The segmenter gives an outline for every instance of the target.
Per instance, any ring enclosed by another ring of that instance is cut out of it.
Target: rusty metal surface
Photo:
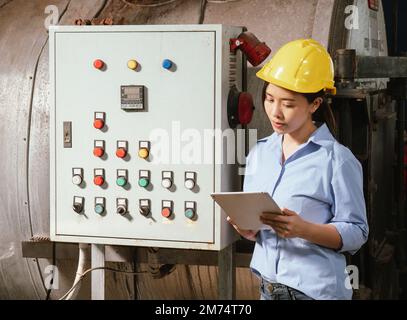
[[[27,1],[14,0],[7,3],[3,0],[0,5],[0,51],[2,55],[0,62],[0,127],[2,184],[0,184],[0,299],[44,299],[46,292],[43,282],[44,267],[51,261],[21,258],[20,242],[30,238],[35,234],[48,234],[49,195],[48,166],[48,68],[47,31],[44,26],[45,15],[44,10],[50,3],[44,0]],[[93,17],[104,1],[73,1],[62,0],[52,2],[59,8],[59,13],[71,20],[81,15]],[[60,284],[61,290],[66,290],[72,283],[76,269],[75,262],[59,266],[61,271]]]
[[[35,234],[49,234],[49,187],[48,120],[49,108],[48,57],[47,34],[43,24],[45,16],[44,8],[51,3],[44,0],[27,1],[19,0],[0,0],[0,101],[0,161],[3,180],[0,188],[0,299],[44,299],[45,293],[41,273],[50,261],[42,258],[39,262],[21,257],[20,242],[28,239]],[[300,37],[313,37],[326,45],[331,52],[340,48],[346,48],[348,34],[344,26],[344,8],[353,0],[244,0],[222,4],[208,3],[202,16],[200,0],[179,0],[165,6],[155,7],[138,7],[131,4],[135,0],[86,0],[54,0],[63,16],[60,24],[74,24],[77,20],[110,21],[126,24],[195,24],[202,18],[204,23],[218,23],[245,26],[273,49],[272,54],[284,43]],[[132,277],[107,273],[107,299],[217,299],[217,266],[180,265],[176,267],[174,272],[161,279],[137,277],[135,286]],[[394,127],[393,120],[378,125],[377,131],[372,134],[375,144],[371,156],[375,158],[369,170],[378,182],[384,185],[380,189],[387,195],[389,187],[388,182],[382,181],[383,169],[391,164],[383,157],[384,152],[392,153],[385,145],[390,145],[392,137],[389,133]],[[261,93],[262,83],[254,74],[259,69],[250,67],[248,71],[248,89],[255,99],[256,111],[250,127],[258,129],[259,138],[271,134],[271,127],[262,109]],[[237,299],[258,299],[258,279],[246,268],[237,268]],[[56,298],[69,288],[75,275],[76,261],[59,261],[60,275],[60,289],[52,292],[52,298]],[[383,226],[386,222],[385,216],[377,210],[385,210],[378,197],[373,204],[378,216],[376,223]],[[78,298],[89,298],[89,282],[87,278]],[[133,271],[133,263],[113,265],[113,266]],[[144,262],[134,266],[138,271],[149,267]],[[386,233],[384,228],[376,231],[380,237]]]
[[[0,87],[1,93],[0,118],[2,122],[0,129],[1,142],[0,147],[1,156],[2,184],[0,184],[0,204],[1,224],[0,241],[1,245],[0,260],[0,298],[4,299],[17,298],[23,299],[34,298],[44,298],[45,290],[43,286],[38,264],[34,261],[21,259],[19,241],[30,238],[33,234],[32,221],[30,210],[28,183],[28,155],[30,128],[30,112],[33,82],[38,58],[47,38],[47,33],[44,27],[44,8],[50,3],[46,1],[29,1],[15,0],[0,8],[0,50],[2,57],[0,61]],[[56,1],[61,11],[68,1]],[[46,187],[47,181],[41,181]],[[4,255],[6,249],[8,254]]]

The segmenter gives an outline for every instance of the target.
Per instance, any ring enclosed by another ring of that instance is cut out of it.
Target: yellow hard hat
[[[334,85],[334,69],[332,60],[329,54],[323,46],[315,40],[311,39],[299,39],[286,44],[277,51],[273,57],[256,75],[261,79],[265,81],[287,89],[293,91],[301,93],[314,93],[323,89],[328,92],[334,95],[336,94],[336,89]]]

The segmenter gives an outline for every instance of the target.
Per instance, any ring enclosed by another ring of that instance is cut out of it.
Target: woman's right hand
[[[246,230],[240,229],[232,220],[228,215],[227,220],[235,229],[241,236],[247,239],[252,241],[256,241],[256,239],[257,231],[251,230]]]

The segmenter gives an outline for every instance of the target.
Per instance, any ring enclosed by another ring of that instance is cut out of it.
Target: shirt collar
[[[321,146],[325,146],[332,143],[335,139],[331,133],[329,129],[325,123],[316,123],[317,126],[319,126],[312,134],[309,138],[308,141],[312,141],[312,142]]]

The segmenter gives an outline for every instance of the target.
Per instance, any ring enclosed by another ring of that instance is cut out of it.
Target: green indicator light
[[[104,210],[104,206],[100,204],[96,204],[95,207],[95,209],[94,209],[97,214],[103,214]]]
[[[185,214],[186,217],[190,219],[192,219],[194,216],[194,210],[192,209],[186,209]]]
[[[126,185],[127,183],[127,181],[125,177],[118,177],[116,181],[117,185],[122,187]]]
[[[140,178],[138,183],[140,187],[143,187],[144,188],[148,186],[149,184],[149,180],[146,178]]]

